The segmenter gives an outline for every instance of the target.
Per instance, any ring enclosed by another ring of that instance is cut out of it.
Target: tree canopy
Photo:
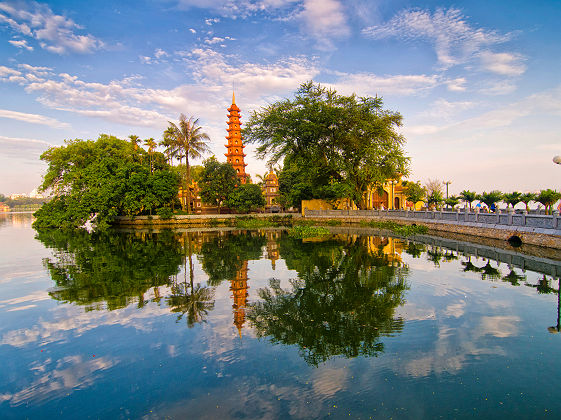
[[[289,158],[292,164],[296,164],[311,174],[306,183],[315,189],[335,185],[339,195],[349,197],[363,209],[365,194],[369,186],[381,184],[387,179],[400,174],[407,174],[409,159],[404,155],[403,146],[406,139],[395,131],[402,124],[402,116],[398,113],[382,109],[381,98],[349,96],[338,95],[336,91],[308,81],[300,86],[293,100],[287,99],[276,102],[252,114],[243,132],[246,141],[258,143],[258,155],[262,157],[268,156],[272,163]]]
[[[260,186],[256,184],[243,184],[238,186],[235,190],[230,193],[226,201],[226,205],[231,209],[235,209],[243,213],[248,213],[260,207],[264,207],[266,205],[266,201],[264,197]]]
[[[234,168],[228,163],[221,163],[213,156],[203,162],[203,168],[199,176],[199,180],[200,196],[204,202],[216,206],[220,208],[229,196],[239,184],[239,179]]]
[[[146,152],[129,141],[102,134],[97,141],[69,140],[63,146],[51,148],[41,155],[41,159],[49,164],[40,189],[44,191],[49,190],[55,197],[35,213],[36,219],[34,224],[35,228],[66,227],[79,227],[93,215],[97,214],[96,223],[98,227],[106,227],[113,216],[146,214],[164,206],[169,206],[177,197],[179,178],[169,168],[162,153],[152,152],[151,159],[144,159]]]

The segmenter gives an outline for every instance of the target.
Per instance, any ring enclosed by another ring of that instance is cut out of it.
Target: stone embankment
[[[316,220],[320,222],[329,219],[339,220],[343,223],[358,224],[364,221],[379,220],[388,220],[403,224],[425,226],[433,233],[450,233],[472,237],[499,239],[506,241],[517,238],[523,243],[552,248],[561,249],[561,218],[557,212],[552,215],[517,214],[513,212],[503,213],[488,213],[453,211],[419,211],[397,210],[310,210],[306,209],[304,213],[307,220]]]

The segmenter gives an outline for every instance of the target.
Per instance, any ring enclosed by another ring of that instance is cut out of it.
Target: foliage
[[[136,300],[140,306],[144,304],[144,294],[150,288],[168,285],[177,273],[182,262],[182,250],[176,234],[168,230],[158,234],[145,234],[141,236],[129,233],[103,232],[96,232],[89,234],[84,230],[67,231],[55,229],[37,230],[36,238],[53,252],[53,257],[45,258],[44,264],[57,287],[48,293],[56,300],[84,305],[90,310],[106,308],[110,310],[126,307]]]
[[[523,202],[525,205],[527,213],[529,210],[529,203],[537,200],[537,194],[533,193],[523,193],[520,198],[520,202]]]
[[[427,204],[431,207],[439,207],[442,202],[444,202],[444,199],[441,192],[434,190],[427,198]]]
[[[415,234],[425,234],[428,230],[426,226],[418,225],[404,225],[391,221],[377,221],[373,220],[368,222],[361,222],[361,225],[375,228],[380,229],[386,229],[391,231],[399,235],[404,236],[409,236]]]
[[[428,196],[435,194],[433,193],[439,193],[441,197],[443,193],[443,189],[441,181],[437,179],[428,179],[425,184],[425,189]]]
[[[226,204],[229,208],[238,210],[239,212],[248,213],[260,207],[265,206],[266,202],[260,186],[255,184],[242,184],[229,194],[226,200]]]
[[[404,188],[404,193],[408,201],[412,202],[414,204],[421,201],[425,201],[425,199],[427,192],[425,188],[421,186],[420,181],[415,182],[407,182]]]
[[[205,203],[218,206],[219,210],[222,205],[239,184],[239,179],[234,168],[231,164],[218,162],[214,156],[203,162],[203,169],[201,172],[199,185],[201,198]]]
[[[330,234],[329,230],[324,227],[319,226],[301,225],[297,225],[292,227],[289,231],[289,235],[295,238],[300,238],[300,239],[312,237],[316,237]]]
[[[216,236],[208,238],[202,245],[200,251],[200,259],[203,270],[207,273],[209,280],[209,284],[213,286],[218,286],[223,280],[231,280],[236,278],[236,274],[242,267],[244,261],[261,259],[262,253],[262,249],[266,243],[266,238],[257,232],[240,232],[234,233],[230,232],[220,235],[216,232]]]
[[[445,204],[453,208],[457,205],[459,204],[460,198],[456,196],[450,196],[450,197],[444,200]]]
[[[503,194],[503,201],[510,205],[514,208],[519,202],[521,202],[522,193],[518,192],[515,191],[515,192]]]
[[[265,218],[257,218],[249,216],[242,217],[236,217],[234,220],[234,226],[239,228],[246,229],[255,229],[267,227],[282,226],[292,226],[293,222],[292,216],[273,216]]]
[[[51,148],[42,154],[40,158],[49,164],[41,186],[41,190],[51,190],[55,197],[35,213],[36,219],[33,227],[40,228],[58,227],[67,228],[80,226],[93,215],[97,214],[96,223],[99,228],[107,227],[113,216],[126,215],[132,216],[151,212],[161,207],[169,206],[176,199],[179,179],[169,169],[161,153],[154,153],[152,165],[154,173],[150,172],[149,162],[142,158],[145,152],[140,148],[136,150],[129,142],[111,136],[101,135],[97,141],[70,140],[63,146]]]
[[[259,290],[260,301],[251,304],[247,317],[256,330],[258,337],[268,337],[272,343],[296,346],[306,362],[315,366],[333,357],[342,356],[349,358],[360,356],[376,356],[385,350],[381,337],[393,335],[403,329],[403,320],[395,316],[395,308],[404,302],[403,294],[407,288],[405,280],[407,269],[395,266],[381,250],[368,248],[368,237],[357,238],[356,243],[339,241],[305,242],[289,237],[283,237],[279,247],[281,256],[286,262],[288,268],[297,271],[299,277],[292,280],[288,289],[280,288],[280,280],[272,279],[268,287]]]
[[[477,196],[477,199],[482,202],[486,204],[489,208],[493,207],[496,203],[500,202],[503,198],[503,194],[499,191],[498,190],[494,190],[490,192],[489,193],[485,192]]]
[[[476,200],[477,200],[477,193],[469,190],[464,190],[459,194],[460,199],[469,204],[469,208],[471,212],[472,206],[472,202]]]
[[[293,182],[305,188],[313,187],[312,179],[320,174],[324,179],[321,186],[339,185],[337,189],[343,192],[362,208],[365,204],[364,197],[369,186],[382,183],[388,178],[407,173],[408,159],[404,156],[403,147],[405,140],[395,129],[401,125],[401,114],[382,109],[382,100],[378,98],[339,95],[336,91],[309,82],[301,85],[293,100],[286,99],[272,104],[253,113],[243,133],[247,141],[259,143],[258,152],[261,157],[268,156],[273,163],[283,159],[291,159],[291,163],[300,167],[296,169],[298,182]],[[312,174],[307,180],[298,169],[304,169]]]
[[[209,151],[208,142],[210,138],[202,129],[198,124],[198,120],[193,117],[187,118],[184,114],[180,114],[178,126],[174,122],[169,122],[169,126],[164,133],[164,139],[162,143],[166,148],[166,153],[171,157],[177,157],[180,161],[180,165],[184,157],[186,169],[182,184],[182,188],[187,194],[187,211],[191,213],[191,192],[189,187],[191,184],[191,176],[189,158],[200,158],[202,154]],[[182,207],[184,210],[184,203],[182,199]]]
[[[546,214],[551,214],[552,207],[561,197],[561,193],[551,189],[547,189],[545,190],[541,190],[536,198],[536,202],[537,201],[544,205],[545,207]]]
[[[173,210],[169,207],[162,207],[156,211],[157,215],[161,218],[159,219],[167,220],[172,218],[174,213],[173,214]]]

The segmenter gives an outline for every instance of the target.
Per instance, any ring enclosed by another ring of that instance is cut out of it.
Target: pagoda
[[[248,261],[244,260],[240,269],[236,273],[236,279],[231,280],[230,291],[232,292],[233,304],[232,306],[234,315],[234,324],[236,327],[241,338],[241,332],[243,325],[245,322],[245,310],[247,305],[248,291]]]
[[[228,140],[228,144],[226,144],[227,152],[225,155],[227,158],[227,162],[233,166],[242,184],[246,184],[248,176],[245,171],[246,164],[244,162],[244,157],[247,155],[242,151],[245,147],[242,142],[241,131],[240,110],[235,103],[235,95],[233,92],[232,100],[232,104],[228,110],[229,111],[228,118],[228,130],[227,128],[228,136],[225,138]]]

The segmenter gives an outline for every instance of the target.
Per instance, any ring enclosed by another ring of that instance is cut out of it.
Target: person
[[[493,212],[495,212],[496,208],[495,203],[492,203],[490,207],[490,211]]]

